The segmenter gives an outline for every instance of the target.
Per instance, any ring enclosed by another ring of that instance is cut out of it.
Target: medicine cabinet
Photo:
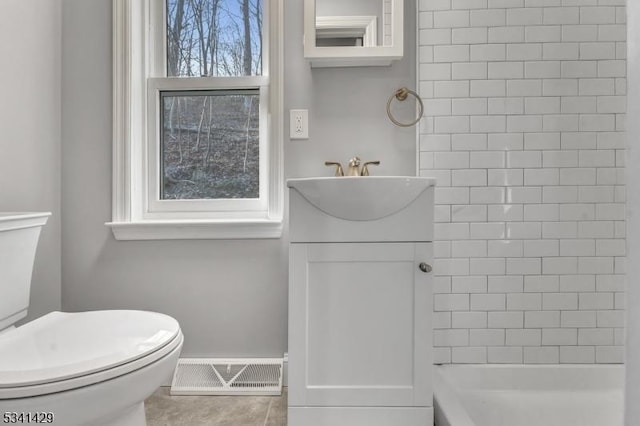
[[[378,66],[390,65],[393,60],[401,59],[403,55],[404,37],[403,39],[404,0],[304,0],[304,57],[309,59],[312,67]]]

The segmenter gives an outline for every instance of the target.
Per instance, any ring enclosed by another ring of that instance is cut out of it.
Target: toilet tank
[[[5,329],[27,315],[29,300],[32,274],[37,244],[42,226],[46,223],[51,213],[0,213],[0,330]]]

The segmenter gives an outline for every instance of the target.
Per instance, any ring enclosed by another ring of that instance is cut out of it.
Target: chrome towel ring
[[[391,121],[396,125],[402,127],[410,127],[416,125],[421,119],[424,113],[424,106],[423,102],[420,97],[416,92],[409,89],[405,87],[402,87],[395,92],[388,100],[387,105],[387,113]],[[400,122],[392,115],[391,110],[391,103],[395,97],[398,101],[405,101],[410,93],[418,101],[419,107],[419,113],[417,118],[413,121],[409,123],[404,123]]]

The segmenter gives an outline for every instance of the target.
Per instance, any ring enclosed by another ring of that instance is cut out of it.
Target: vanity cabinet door
[[[432,276],[428,268],[420,267],[420,263],[432,264],[432,243],[324,243],[320,244],[290,244],[289,335],[289,406],[432,407],[432,328],[431,323],[432,301]]]

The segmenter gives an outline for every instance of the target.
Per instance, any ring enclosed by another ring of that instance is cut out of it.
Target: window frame
[[[265,187],[267,183],[266,156],[268,141],[267,129],[268,115],[268,79],[255,77],[251,78],[239,77],[229,78],[223,77],[219,78],[148,78],[148,136],[146,144],[147,155],[146,192],[146,206],[143,212],[144,219],[178,219],[185,218],[194,219],[214,216],[218,218],[249,218],[253,216],[262,216],[266,210],[268,195]],[[162,200],[160,196],[161,176],[161,146],[160,134],[161,92],[190,93],[201,91],[221,91],[225,89],[240,90],[249,88],[260,90],[260,120],[259,195],[259,199]],[[255,87],[256,81],[261,82]]]
[[[113,220],[107,223],[117,240],[267,238],[279,238],[282,234],[284,183],[282,167],[283,112],[283,32],[282,28],[283,0],[264,0],[263,21],[263,75],[242,77],[164,77],[166,73],[164,0],[115,0],[113,12],[113,102]],[[159,124],[160,91],[189,91],[226,89],[260,89],[260,198],[231,200],[159,200],[160,165]]]

